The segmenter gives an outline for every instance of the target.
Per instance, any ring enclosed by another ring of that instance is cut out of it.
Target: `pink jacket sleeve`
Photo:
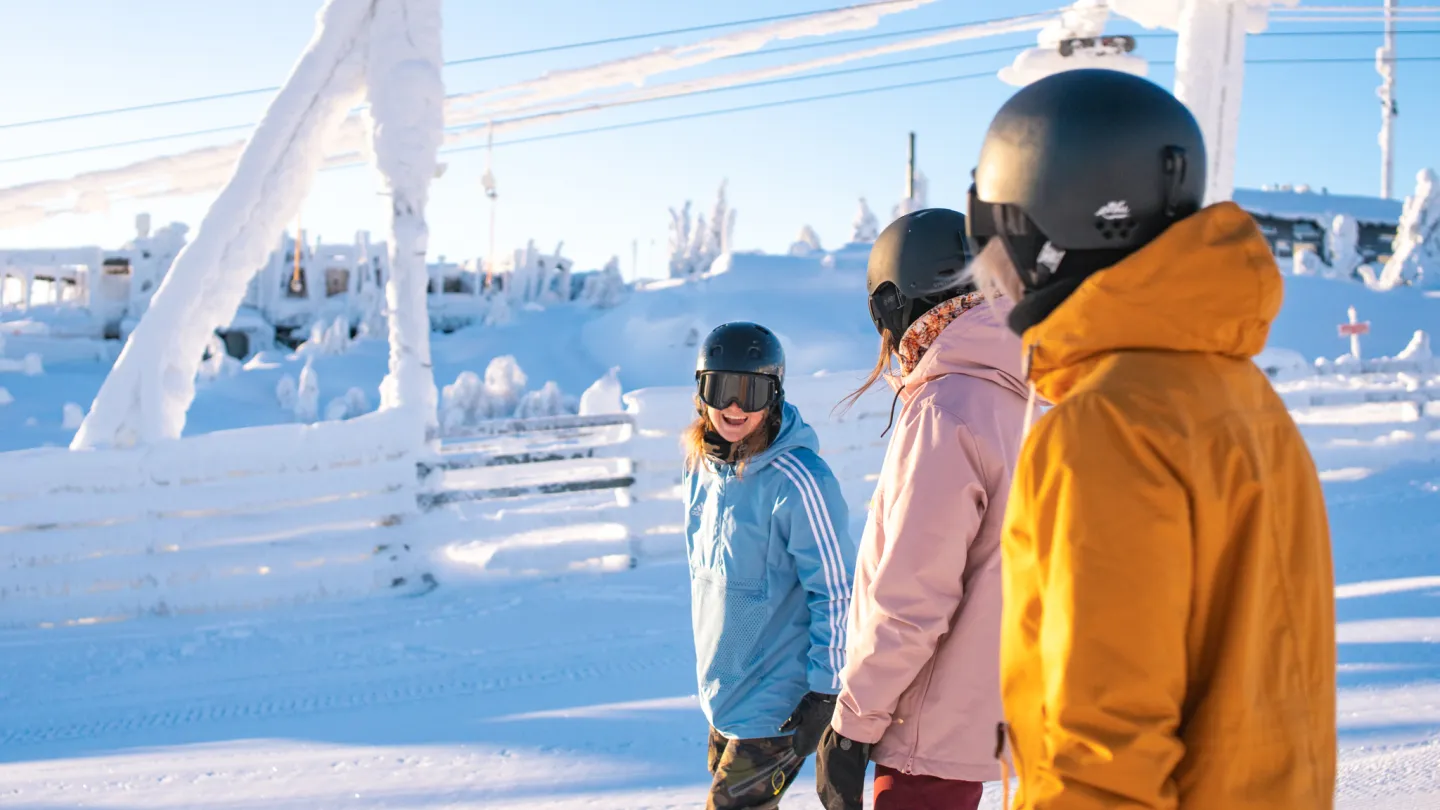
[[[833,725],[840,734],[860,742],[876,743],[889,727],[899,699],[933,655],[939,640],[949,629],[963,597],[963,580],[969,548],[977,534],[988,502],[978,447],[963,421],[929,402],[920,402],[903,414],[892,440],[860,550],[859,569],[870,576],[857,580],[849,622],[847,660]]]

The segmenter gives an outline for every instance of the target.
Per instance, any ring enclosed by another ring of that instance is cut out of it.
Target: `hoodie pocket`
[[[701,668],[705,680],[716,681],[721,689],[738,684],[763,656],[763,634],[771,613],[764,589],[720,577],[701,575],[694,579],[692,595],[697,609],[696,638],[698,652],[702,655]],[[703,656],[707,649],[710,653],[708,662]]]

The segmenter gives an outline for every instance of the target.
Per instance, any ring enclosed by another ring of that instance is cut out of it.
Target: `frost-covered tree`
[[[1393,253],[1380,277],[1378,286],[1388,289],[1405,284],[1440,290],[1440,181],[1434,169],[1424,169],[1418,173],[1416,192],[1406,199],[1393,245]]]
[[[702,274],[709,269],[708,255],[709,235],[704,215],[699,215],[692,231],[692,239],[687,253],[689,272],[691,276]]]
[[[298,421],[305,422],[315,422],[319,416],[319,399],[320,393],[317,375],[308,359],[300,374],[297,395],[295,402],[294,413]]]
[[[711,263],[721,255],[730,251],[736,212],[729,207],[727,197],[728,180],[722,181],[717,192],[717,197],[710,219],[708,237],[706,241],[703,258],[708,260],[703,262],[702,272],[708,269]]]
[[[789,255],[794,256],[809,256],[823,251],[818,235],[810,225],[804,225],[801,230],[795,242],[790,246]]]
[[[1359,249],[1359,227],[1355,218],[1347,214],[1340,214],[1333,219],[1325,236],[1325,255],[1321,256],[1313,250],[1296,250],[1293,259],[1295,275],[1312,275],[1334,279],[1351,279],[1364,276],[1360,271],[1363,259]]]
[[[599,308],[609,308],[618,305],[625,286],[620,270],[619,257],[612,257],[601,271],[588,274],[585,278],[581,294],[582,300],[588,305]]]
[[[519,402],[514,412],[516,418],[533,418],[571,414],[575,412],[574,398],[565,396],[554,381],[548,381],[541,389],[526,393]]]
[[[913,190],[913,196],[902,199],[892,211],[892,220],[928,207],[928,182],[924,174],[917,169],[915,175]]]
[[[859,208],[852,226],[852,233],[850,241],[854,243],[873,243],[878,237],[879,232],[878,221],[864,197],[859,197]]]
[[[593,415],[623,412],[622,389],[619,379],[619,367],[612,367],[584,391],[579,402],[579,415]]]
[[[722,181],[708,224],[704,214],[692,218],[690,200],[679,210],[669,209],[671,217],[669,243],[670,256],[669,272],[671,278],[690,278],[707,272],[717,257],[731,250],[731,241],[737,212],[729,207],[726,191],[728,185]]]
[[[289,374],[284,374],[277,383],[275,391],[277,402],[281,409],[287,411],[293,411],[296,405],[298,394],[298,388],[295,378]]]
[[[669,240],[669,270],[671,278],[688,278],[692,273],[692,264],[690,258],[690,248],[692,241],[692,227],[691,202],[687,200],[682,208],[678,211],[673,207],[669,209],[671,217]]]

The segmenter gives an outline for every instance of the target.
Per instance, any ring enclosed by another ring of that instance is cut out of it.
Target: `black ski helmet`
[[[701,344],[696,364],[696,377],[708,371],[716,371],[758,374],[773,378],[778,386],[783,386],[785,370],[784,352],[778,337],[768,329],[755,323],[743,322],[725,323],[714,329]]]
[[[1151,242],[1173,223],[1200,210],[1206,183],[1206,152],[1200,128],[1187,107],[1167,91],[1145,79],[1113,70],[1081,69],[1054,74],[1020,90],[1000,108],[986,135],[969,197],[969,227],[978,249],[990,238],[1001,238],[1029,292],[1045,286],[1054,278],[1066,254],[1088,252],[1105,257],[1105,262],[1077,262],[1085,274],[1100,269]]]
[[[972,283],[960,281],[971,257],[966,238],[966,217],[959,212],[942,208],[929,208],[907,214],[893,221],[876,239],[869,256],[866,286],[872,320],[878,332],[890,331],[896,340],[922,315],[940,302],[975,289]]]

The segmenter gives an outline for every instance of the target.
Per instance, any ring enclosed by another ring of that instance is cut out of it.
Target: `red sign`
[[[1339,324],[1338,328],[1339,336],[1346,337],[1369,334],[1370,328],[1370,322],[1360,322],[1354,323]]]

